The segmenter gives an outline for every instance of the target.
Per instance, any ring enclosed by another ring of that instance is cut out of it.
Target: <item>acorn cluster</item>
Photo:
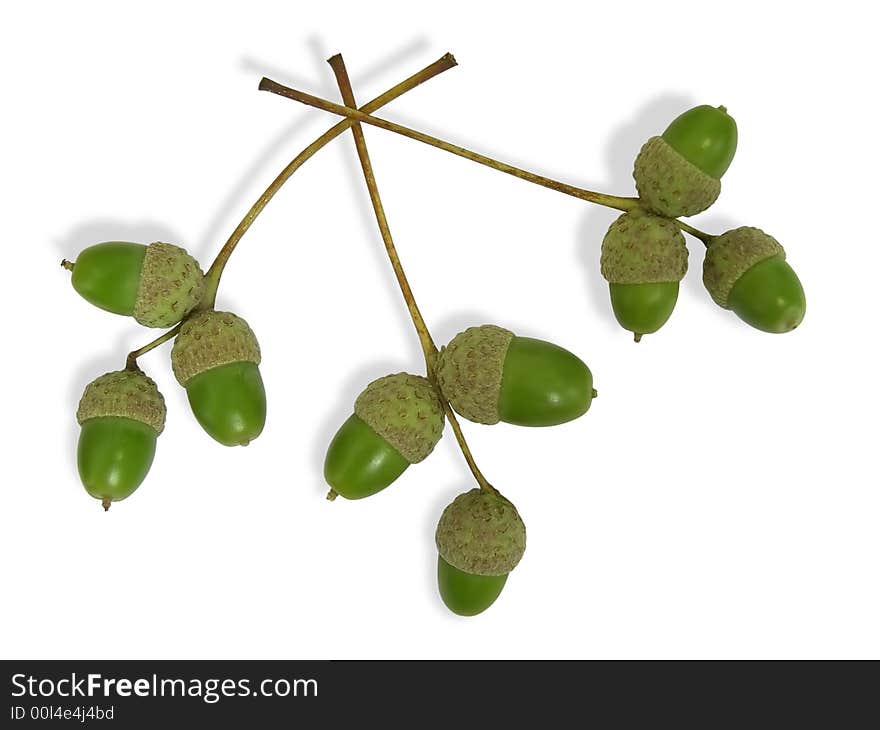
[[[591,371],[575,354],[544,340],[522,337],[493,324],[472,327],[456,335],[438,354],[434,380],[406,373],[392,374],[371,382],[355,401],[352,415],[340,426],[325,455],[324,476],[331,489],[330,498],[360,499],[376,494],[396,481],[411,464],[419,463],[430,455],[442,434],[445,420],[444,400],[461,416],[473,422],[490,425],[502,422],[525,426],[553,426],[573,420],[587,412],[596,394]],[[525,527],[514,505],[487,484],[458,496],[445,510],[437,527],[439,593],[448,607],[459,615],[474,615],[488,608],[500,594],[509,572],[515,567],[525,550]]]
[[[82,250],[75,262],[62,262],[71,273],[73,288],[90,303],[109,312],[130,316],[147,327],[176,328],[170,363],[177,381],[185,388],[195,418],[209,435],[226,446],[245,445],[262,433],[266,415],[266,395],[259,369],[260,347],[247,322],[233,313],[217,311],[204,305],[206,279],[197,261],[180,247],[160,242],[147,245],[127,242],[103,242]],[[81,427],[77,458],[81,481],[87,492],[102,503],[104,508],[131,495],[144,480],[154,459],[157,438],[163,430],[166,413],[164,399],[153,381],[132,361],[122,370],[104,374],[86,386],[76,416]]]
[[[326,449],[323,473],[330,490],[327,498],[363,499],[388,488],[411,466],[428,459],[449,423],[479,487],[459,494],[444,510],[436,527],[437,583],[444,604],[457,615],[473,616],[494,603],[525,552],[526,528],[518,510],[479,471],[460,430],[456,414],[474,423],[542,427],[564,424],[585,415],[597,394],[590,369],[580,358],[560,346],[491,324],[469,327],[437,351],[417,308],[377,206],[384,242],[424,349],[426,376],[404,372],[385,375],[367,384]],[[267,401],[260,369],[261,348],[249,324],[235,313],[215,310],[216,291],[225,263],[241,236],[287,177],[269,187],[206,272],[183,248],[166,243],[104,242],[85,248],[74,262],[63,261],[76,291],[88,302],[106,311],[131,317],[146,327],[171,329],[129,356],[124,369],[103,374],[86,386],[75,415],[81,427],[76,457],[82,486],[105,507],[131,496],[148,475],[166,419],[166,403],[153,380],[138,367],[137,357],[172,339],[171,366],[198,423],[215,440],[225,446],[245,445],[259,436],[265,426]],[[681,114],[661,136],[650,138],[634,161],[637,200],[580,190],[584,199],[624,211],[609,229],[602,244],[601,271],[609,283],[615,317],[637,337],[657,331],[671,315],[689,263],[682,230],[700,236],[707,245],[702,278],[714,301],[755,327],[768,332],[786,332],[800,324],[805,308],[803,291],[778,241],[756,228],[742,227],[717,236],[703,234],[677,219],[704,211],[716,200],[736,148],[736,125],[724,108],[701,106]],[[404,128],[264,80],[272,89],[331,112],[381,126],[533,182],[571,194],[579,190]],[[449,54],[385,94],[391,98],[455,64]],[[359,125],[349,120],[374,205],[379,199]],[[284,169],[287,176],[316,149],[332,140],[336,125]],[[344,98],[353,94],[345,85],[341,57],[331,58]]]
[[[702,105],[687,111],[674,120],[662,135],[649,138],[635,160],[633,173],[639,197],[637,207],[625,212],[610,227],[602,243],[601,272],[609,284],[612,307],[620,325],[633,333],[636,340],[661,328],[671,316],[678,297],[679,283],[687,271],[688,252],[677,217],[688,217],[707,210],[721,194],[721,179],[733,160],[737,144],[737,125],[725,108]],[[744,227],[704,238],[707,248],[703,266],[703,281],[713,300],[759,330],[774,333],[789,332],[800,324],[805,312],[805,297],[799,279],[786,261],[784,250],[775,239],[756,228]]]

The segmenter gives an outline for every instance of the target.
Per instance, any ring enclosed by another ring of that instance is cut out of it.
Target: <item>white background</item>
[[[0,653],[5,658],[676,657],[879,657],[879,649],[876,295],[878,281],[876,39],[867,3],[738,3],[721,10],[701,2],[528,5],[464,3],[28,3],[5,7],[0,48],[2,84],[3,346]],[[642,142],[692,104],[726,104],[739,123],[740,146],[718,203],[694,223],[715,233],[742,224],[761,226],[781,240],[808,293],[808,313],[802,328],[783,337],[761,334],[712,304],[700,281],[702,245],[690,239],[691,267],[671,322],[637,346],[615,325],[598,267],[599,242],[615,214],[371,128],[366,132],[393,231],[422,309],[441,343],[468,325],[489,322],[559,343],[584,357],[601,395],[584,419],[549,430],[464,424],[474,451],[489,478],[517,504],[528,526],[528,551],[495,606],[472,620],[449,615],[435,592],[433,530],[443,506],[472,483],[451,435],[392,487],[368,501],[326,503],[320,469],[326,445],[368,380],[403,369],[422,373],[419,349],[381,248],[350,136],[341,137],[299,171],[248,234],[227,271],[217,305],[243,314],[261,338],[270,411],[264,436],[246,449],[224,449],[200,431],[168,366],[168,345],[142,359],[168,400],[168,420],[151,474],[134,496],[105,513],[80,487],[75,468],[76,404],[84,385],[156,334],[89,306],[74,293],[58,261],[104,239],[183,244],[206,264],[278,169],[336,119],[256,89],[262,74],[337,100],[327,56],[343,51],[362,103],[450,50],[461,65],[383,109],[390,118],[571,183],[631,195],[631,163]]]

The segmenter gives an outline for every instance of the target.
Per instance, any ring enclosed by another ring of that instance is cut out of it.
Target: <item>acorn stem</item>
[[[353,120],[344,119],[315,140],[299,153],[277,176],[252,206],[229,237],[206,273],[206,287],[199,309],[210,309],[214,307],[218,287],[226,264],[241,239],[269,202],[299,167],[330,142],[352,126]],[[364,105],[363,111],[370,112],[378,109],[437,75],[457,65],[456,60],[449,52],[439,59]]]
[[[702,231],[680,220],[675,219],[675,222],[679,229],[702,241],[707,248],[715,236]]]
[[[68,271],[72,272],[74,270],[75,262],[72,262],[64,258],[61,262],[61,267]]]
[[[259,88],[319,109],[384,129],[423,143],[524,180],[586,201],[623,211],[629,211],[637,206],[639,199],[616,196],[589,190],[561,182],[545,176],[522,169],[408,127],[373,116],[363,110],[349,108],[285,86],[267,78],[262,79]]]
[[[448,402],[443,396],[436,379],[435,364],[438,350],[418,306],[396,249],[378,189],[362,126],[356,121],[351,127],[359,159],[379,230],[390,262],[423,350],[427,374],[434,385],[463,455],[474,477],[482,490],[497,494],[478,467],[467,443],[457,419]],[[356,109],[357,105],[342,55],[337,53],[328,60],[336,78],[346,108]]]
[[[360,110],[342,106],[321,98],[283,85],[265,77],[261,80],[259,88],[319,109],[378,127],[428,145],[529,182],[593,203],[621,211],[629,211],[638,206],[639,198],[615,196],[578,187],[535,173],[517,167],[402,125],[366,113],[366,106]],[[701,240],[708,246],[713,236],[677,219],[676,224],[683,230]]]
[[[179,333],[182,323],[178,323],[176,326],[162,334],[151,342],[129,353],[126,359],[126,364],[125,368],[128,370],[138,370],[137,359],[141,356],[161,345],[173,338]]]

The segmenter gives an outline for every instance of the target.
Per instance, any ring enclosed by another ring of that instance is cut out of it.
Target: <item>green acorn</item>
[[[77,420],[81,427],[77,450],[78,469],[82,483],[89,494],[102,502],[105,509],[109,509],[111,502],[124,499],[134,492],[147,475],[154,458],[157,438],[164,428],[166,409],[163,397],[152,380],[139,370],[123,370],[106,373],[93,381],[85,388],[77,409]]]
[[[652,211],[667,217],[691,216],[709,208],[719,196],[721,188],[720,179],[728,168],[735,154],[737,143],[737,125],[725,108],[702,105],[686,111],[672,122],[661,136],[652,137],[645,143],[636,159],[633,174],[642,204]]]
[[[751,326],[770,333],[783,333],[795,329],[804,317],[806,305],[804,291],[796,274],[786,261],[785,251],[775,238],[754,227],[739,227],[712,239],[708,246],[703,266],[703,282],[715,302],[723,308],[730,309]]]
[[[208,310],[197,312],[184,322],[172,348],[171,359],[175,377],[186,390],[193,413],[206,432],[219,442],[227,446],[246,445],[262,432],[266,416],[266,394],[259,368],[261,357],[259,345],[253,332],[245,320],[232,313]]]
[[[457,496],[444,510],[438,523],[435,539],[438,550],[438,586],[444,602],[454,613],[467,616],[475,615],[487,609],[496,599],[505,585],[508,574],[516,567],[525,551],[526,541],[525,526],[514,505],[502,496],[475,489]]]
[[[493,325],[483,325],[470,328],[458,334],[440,353],[437,364],[437,377],[441,390],[455,410],[465,418],[482,424],[494,424],[500,421],[524,426],[545,426],[561,424],[583,415],[589,408],[595,393],[590,369],[575,355],[549,342],[517,336],[509,330]]]
[[[443,406],[433,385],[426,378],[406,373],[397,373],[380,378],[370,383],[356,400],[353,413],[340,428],[329,445],[324,464],[324,477],[335,493],[349,499],[357,499],[372,495],[388,486],[399,477],[408,466],[425,460],[441,437],[444,423]]]
[[[134,317],[140,323],[149,327],[165,328],[177,324],[199,304],[204,288],[204,276],[196,260],[180,247],[160,242],[145,245],[125,242],[107,242],[94,245],[83,250],[75,262],[63,262],[64,266],[72,271],[72,283],[77,292],[92,304],[111,312]]]
[[[669,319],[677,301],[680,280],[685,276],[688,264],[688,252],[683,235],[674,221],[647,212],[637,208],[622,215],[614,221],[603,239],[600,262],[602,275],[609,283],[612,306],[616,317],[621,326],[633,333],[637,342],[642,335],[655,332]]]

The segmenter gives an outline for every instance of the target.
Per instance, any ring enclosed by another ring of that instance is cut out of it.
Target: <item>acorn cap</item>
[[[441,436],[444,424],[443,406],[433,385],[426,378],[406,373],[397,373],[380,378],[370,383],[355,401],[354,413],[404,457],[411,464],[420,462],[429,455]]]
[[[182,248],[167,243],[155,242],[147,247],[142,268],[133,314],[134,318],[142,325],[161,328],[173,326],[184,318],[200,301],[204,287],[204,275],[197,261]]]
[[[601,271],[604,278],[611,283],[628,284],[676,282],[684,278],[688,265],[688,250],[682,233],[674,221],[648,213],[640,209],[635,209],[622,215],[612,223],[602,242],[601,257]]]
[[[449,344],[441,350],[437,363],[437,377],[441,390],[452,406],[460,415],[474,422],[492,425],[500,420],[498,407],[504,364],[508,348],[514,336],[511,331],[494,325],[483,325],[469,328],[455,336]]]
[[[438,550],[445,561],[454,567],[469,574],[488,576],[505,575],[514,569],[523,555],[526,544],[526,533],[525,526],[514,505],[502,496],[490,494],[479,489],[474,489],[456,497],[444,510],[438,524],[435,537]]]
[[[709,208],[720,195],[721,183],[691,163],[661,137],[656,136],[649,139],[642,147],[635,161],[633,174],[642,204],[651,211],[667,217],[691,216]]]
[[[212,310],[204,310],[196,313],[184,322],[179,333],[175,339],[171,354],[172,368],[179,383],[184,387],[194,377],[206,371],[219,366],[237,362],[251,362],[259,366],[261,358],[259,345],[253,332],[245,320],[232,313]]]
[[[776,239],[757,228],[745,226],[728,231],[712,240],[707,249],[703,265],[703,283],[716,303],[723,308],[728,308],[728,298],[731,290],[742,275],[752,267],[763,260],[776,256],[785,257],[784,249]]]
[[[80,400],[77,411],[77,421],[81,425],[89,419],[103,417],[115,417],[128,418],[145,424],[153,428],[158,436],[164,428],[166,413],[165,402],[154,381],[139,370],[122,370],[109,372],[97,378],[87,385]]]

